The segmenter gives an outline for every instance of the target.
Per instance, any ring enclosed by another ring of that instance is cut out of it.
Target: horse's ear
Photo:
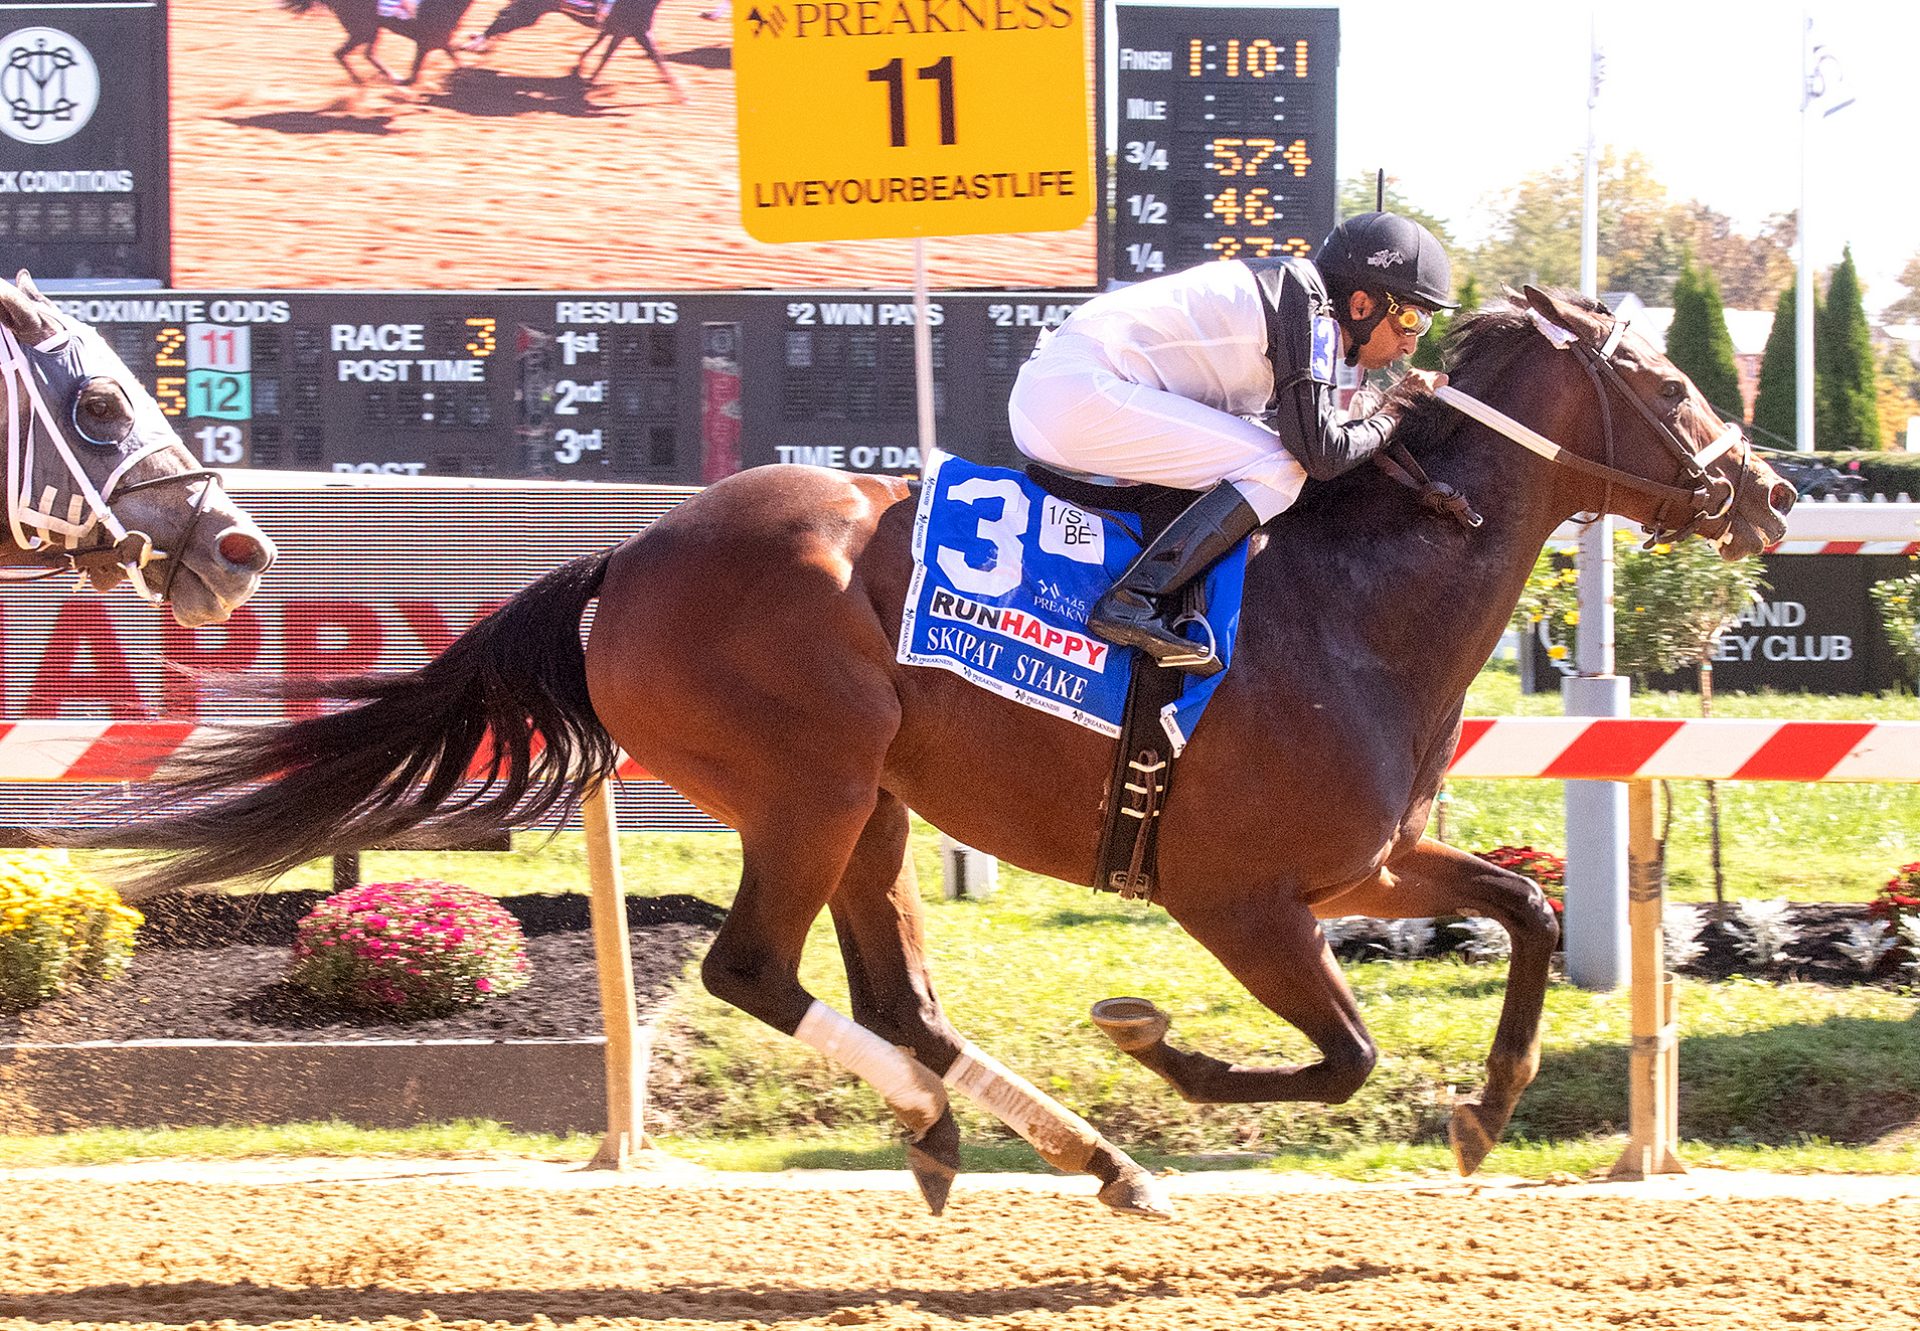
[[[1527,285],[1523,289],[1525,304],[1543,318],[1592,343],[1596,343],[1604,339],[1607,331],[1595,313],[1584,306],[1566,301],[1553,292]]]
[[[28,343],[36,343],[44,338],[44,319],[25,290],[0,279],[0,320],[15,336]],[[19,276],[23,283],[30,281],[23,269]]]
[[[31,276],[29,271],[23,268],[16,274],[15,283],[18,288],[34,301],[45,304],[51,304],[47,297],[38,289]]]

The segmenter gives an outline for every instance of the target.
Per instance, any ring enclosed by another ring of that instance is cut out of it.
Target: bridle
[[[1751,445],[1737,424],[1728,423],[1713,442],[1695,452],[1677,426],[1686,397],[1677,397],[1670,412],[1657,414],[1627,383],[1612,360],[1627,329],[1627,320],[1615,318],[1604,343],[1596,349],[1576,333],[1529,309],[1535,327],[1555,348],[1572,352],[1594,389],[1600,410],[1605,461],[1600,463],[1573,453],[1493,407],[1447,384],[1436,390],[1436,396],[1464,414],[1549,461],[1601,480],[1605,487],[1598,513],[1610,512],[1613,488],[1620,487],[1648,495],[1659,503],[1652,518],[1644,524],[1650,546],[1677,542],[1697,533],[1703,525],[1729,518],[1748,478]],[[1679,466],[1674,482],[1658,481],[1617,467],[1612,397],[1622,396],[1654,430],[1654,435]],[[1740,465],[1737,481],[1708,470],[1727,455]],[[1724,542],[1731,533],[1731,522],[1718,539]]]
[[[96,487],[70,442],[69,433],[96,444],[79,422],[80,391],[92,376],[80,378],[62,420],[40,390],[28,353],[65,353],[83,332],[50,307],[46,313],[60,324],[57,332],[29,348],[5,325],[0,325],[0,380],[4,385],[7,442],[6,493],[9,526],[15,547],[58,562],[26,573],[0,571],[0,582],[26,582],[73,572],[98,585],[108,568],[120,566],[139,596],[155,605],[166,601],[183,561],[167,550],[156,548],[150,534],[125,527],[111,506],[113,500],[161,485],[203,483],[178,544],[186,549],[220,482],[219,472],[196,465],[181,472],[129,482],[124,479],[142,460],[179,443],[170,431],[156,431],[153,438],[123,453],[104,481]],[[58,485],[46,484],[34,495],[39,470],[37,449],[43,439],[63,463],[72,488],[63,496]],[[159,588],[150,587],[145,569],[156,560],[168,562]]]

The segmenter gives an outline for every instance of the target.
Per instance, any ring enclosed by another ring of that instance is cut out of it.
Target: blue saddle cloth
[[[1048,494],[1019,472],[976,464],[935,450],[927,461],[913,537],[914,568],[897,644],[900,662],[949,670],[982,687],[1110,736],[1118,737],[1135,650],[1113,647],[1086,632],[1087,611],[1141,550],[1137,516],[1092,512]],[[1222,661],[1230,665],[1240,612],[1246,553],[1244,541],[1206,577],[1207,625],[1186,630],[1199,642],[1210,628]],[[1163,711],[1161,721],[1177,756],[1223,677],[1224,672],[1205,679],[1188,677],[1177,700]]]

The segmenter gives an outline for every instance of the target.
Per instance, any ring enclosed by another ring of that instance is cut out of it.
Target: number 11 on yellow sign
[[[734,0],[734,47],[742,220],[749,234],[763,241],[811,241],[1075,229],[1087,220],[1093,206],[1086,0]]]

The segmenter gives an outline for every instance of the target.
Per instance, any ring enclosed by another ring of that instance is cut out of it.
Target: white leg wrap
[[[942,1080],[994,1115],[1033,1146],[1046,1162],[1066,1172],[1084,1172],[1102,1138],[1091,1125],[968,1041]]]
[[[917,1136],[924,1134],[947,1110],[947,1094],[939,1078],[910,1055],[816,999],[795,1031],[795,1037],[872,1085],[900,1119]]]

